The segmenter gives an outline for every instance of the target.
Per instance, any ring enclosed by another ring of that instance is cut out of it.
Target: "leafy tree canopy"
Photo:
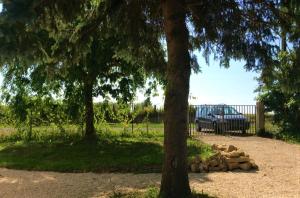
[[[287,130],[298,131],[300,128],[299,122],[300,118],[300,67],[300,36],[299,32],[300,28],[300,9],[298,1],[282,1],[280,8],[280,13],[282,17],[279,23],[281,30],[279,34],[281,38],[281,50],[274,59],[276,60],[272,66],[264,68],[259,79],[259,99],[265,102],[267,111],[274,112],[274,122],[278,124],[283,130]],[[283,19],[290,19],[284,21]]]
[[[92,97],[100,96],[105,97],[109,95],[117,99],[121,99],[125,101],[131,100],[137,88],[145,84],[146,77],[153,76],[158,77],[163,80],[162,76],[165,66],[165,53],[160,42],[142,44],[138,50],[139,56],[130,54],[130,50],[134,50],[127,42],[128,38],[126,34],[114,31],[111,24],[108,20],[98,25],[87,37],[84,33],[78,34],[79,29],[88,23],[86,19],[90,13],[97,12],[97,3],[93,2],[85,7],[85,12],[79,15],[72,21],[61,20],[58,16],[47,20],[46,17],[53,17],[49,13],[41,20],[28,7],[34,2],[12,1],[8,1],[4,3],[4,9],[1,15],[0,31],[4,33],[1,41],[3,54],[0,59],[3,66],[2,70],[6,76],[4,85],[6,99],[14,102],[16,98],[25,99],[26,95],[53,96],[62,96],[72,109],[72,112],[80,112],[81,105],[87,101],[87,94],[91,101]],[[28,13],[22,16],[13,12],[22,7]],[[47,23],[55,22],[57,30],[48,29],[53,26]],[[13,49],[22,49],[16,53]],[[149,71],[155,65],[157,69]],[[93,117],[92,112],[90,112],[90,117]],[[145,69],[150,72],[145,73]]]

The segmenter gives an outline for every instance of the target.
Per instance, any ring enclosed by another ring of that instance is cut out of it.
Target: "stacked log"
[[[201,156],[195,156],[192,160],[190,164],[190,168],[192,172],[202,172],[223,171],[230,171],[234,170],[239,169],[246,171],[253,169],[258,169],[258,167],[255,163],[253,159],[250,159],[250,156],[240,149],[232,145],[217,145],[215,144],[211,146],[214,151],[216,153],[207,159],[203,160],[199,157]]]

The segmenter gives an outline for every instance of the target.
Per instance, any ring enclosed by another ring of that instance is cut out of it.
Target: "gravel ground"
[[[255,137],[230,137],[211,135],[200,135],[198,138],[208,143],[227,144],[232,144],[242,149],[247,153],[255,160],[259,167],[259,171],[253,172],[219,172],[204,174],[190,174],[191,187],[197,191],[202,191],[220,197],[239,197],[260,197],[280,197],[284,198],[291,197],[300,198],[300,146],[279,141]],[[159,186],[161,174],[121,174],[109,173],[105,174],[87,173],[64,173],[11,170],[0,168],[0,197],[7,198],[27,198],[68,197],[106,197],[113,192],[126,192],[134,190],[141,190],[150,186]]]
[[[240,148],[250,155],[250,158],[254,159],[259,168],[259,170],[255,172],[229,172],[223,173],[221,172],[211,173],[202,176],[207,177],[208,182],[196,182],[192,179],[192,186],[196,189],[204,189],[208,192],[219,196],[220,197],[266,197],[287,198],[289,197],[300,198],[300,145],[291,144],[281,141],[257,137],[244,137],[220,136],[208,134],[199,135],[199,139],[200,139],[209,144],[232,144]]]

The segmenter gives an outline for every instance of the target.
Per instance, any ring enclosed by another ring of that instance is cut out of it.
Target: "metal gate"
[[[189,134],[192,135],[198,132],[205,133],[219,133],[235,135],[242,134],[255,134],[257,130],[256,129],[256,105],[231,105],[219,104],[217,105],[193,105],[189,106]]]

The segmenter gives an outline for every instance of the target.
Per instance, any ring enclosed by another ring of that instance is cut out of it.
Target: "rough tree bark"
[[[85,115],[85,122],[86,126],[85,133],[85,138],[87,139],[91,139],[91,140],[96,138],[96,134],[94,126],[94,119],[93,100],[93,87],[92,83],[90,83],[86,82],[84,85],[84,89]]]
[[[281,36],[281,50],[283,51],[287,51],[287,47],[286,36],[286,32],[283,30],[282,29]]]
[[[165,113],[164,122],[164,150],[165,154],[160,193],[160,197],[176,198],[189,197],[191,196],[191,191],[189,185],[187,161],[187,142],[188,124],[187,120],[188,108],[189,81],[191,72],[189,51],[188,50],[188,32],[185,20],[186,15],[185,10],[185,0],[162,0],[161,2],[164,20],[164,26],[167,42],[168,55],[167,76],[167,84],[166,88],[164,109]]]

